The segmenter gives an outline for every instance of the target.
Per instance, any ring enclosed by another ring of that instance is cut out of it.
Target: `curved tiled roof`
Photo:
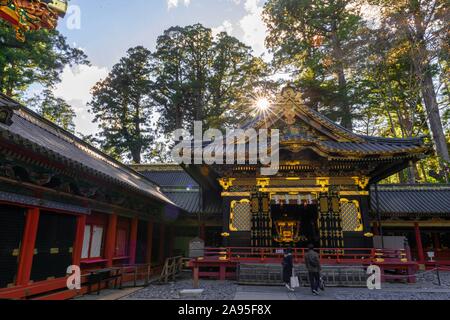
[[[313,136],[309,136],[304,132],[294,135],[282,136],[281,144],[287,145],[298,144],[314,148],[337,159],[354,155],[361,156],[393,156],[399,154],[425,154],[431,151],[430,146],[425,145],[423,137],[401,138],[403,139],[395,138],[371,137],[357,134],[346,128],[334,122],[322,114],[302,103],[297,96],[281,93],[276,104],[277,109],[267,115],[261,114],[251,115],[248,120],[240,128],[244,130],[253,129],[274,128],[283,129],[275,124],[280,121],[284,121],[284,108],[289,107],[286,105],[293,105],[292,111],[298,119],[296,121],[304,121],[306,125],[319,132],[329,139],[320,139]],[[211,149],[218,143],[207,143]]]
[[[195,188],[198,188],[198,183],[189,175],[184,171],[180,167],[181,171],[143,171],[140,173],[163,188],[168,187]]]
[[[158,186],[147,179],[127,166],[117,161],[68,132],[30,110],[18,104],[11,104],[14,101],[3,95],[0,95],[0,107],[5,107],[13,110],[12,121],[11,125],[0,124],[0,133],[4,138],[26,146],[27,148],[46,155],[52,155],[57,158],[59,162],[63,163],[72,168],[73,172],[77,172],[77,170],[83,170],[136,192],[153,198],[164,203],[174,205],[174,203],[161,192]]]
[[[384,215],[441,215],[446,215],[450,216],[450,185],[444,184],[441,185],[438,184],[434,185],[380,185],[378,188],[379,202],[379,211]],[[371,194],[371,208],[372,212],[377,212],[377,204],[376,191],[372,187]]]
[[[201,201],[201,195],[199,191],[183,192],[172,192],[168,191],[164,193],[175,203],[180,207],[186,211],[192,214],[213,214],[220,215],[222,212],[220,204],[213,202],[207,201],[206,200],[202,208]]]
[[[207,201],[210,199],[202,199],[200,187],[198,183],[180,166],[175,164],[149,164],[147,165],[133,165],[132,167],[150,180],[158,184],[162,189],[165,195],[181,208],[190,213],[195,214],[199,213],[204,214],[221,214],[222,209],[220,203],[213,201]]]

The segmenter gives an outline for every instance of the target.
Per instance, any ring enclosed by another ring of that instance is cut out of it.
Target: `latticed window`
[[[359,232],[363,231],[363,225],[361,212],[359,202],[355,200],[351,201],[347,199],[341,199],[341,207],[342,223],[342,227],[344,232]]]
[[[245,199],[240,201],[233,201],[231,205],[230,224],[230,231],[251,231],[252,224],[251,215],[251,205],[250,201]]]

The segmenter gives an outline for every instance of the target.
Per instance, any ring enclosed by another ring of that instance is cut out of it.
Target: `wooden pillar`
[[[105,249],[105,258],[107,261],[107,267],[112,267],[114,262],[113,263],[113,259],[115,254],[116,242],[117,226],[118,216],[115,214],[111,214],[113,215],[109,215],[108,227],[106,236]]]
[[[372,228],[374,236],[379,236],[380,234],[379,224],[380,223],[376,222],[373,224],[373,228]]]
[[[38,208],[33,208],[28,210],[26,217],[25,229],[22,241],[18,268],[17,279],[17,286],[24,286],[29,285],[32,268],[33,259],[34,255],[36,239],[38,230],[40,211]]]
[[[82,215],[78,217],[77,218],[76,235],[74,244],[73,249],[73,255],[72,262],[73,260],[73,265],[80,266],[83,246],[85,229],[86,221],[86,215]]]
[[[174,255],[175,237],[175,228],[174,226],[170,226],[169,231],[169,238],[170,236],[169,243],[169,253],[170,257],[173,257]]]
[[[433,235],[434,249],[436,252],[436,254],[438,250],[441,250],[440,238],[440,234],[438,232],[434,232]]]
[[[137,239],[138,225],[139,221],[137,217],[136,217],[132,219],[131,224],[130,232],[129,249],[129,264],[133,266],[136,262],[136,255]]]
[[[206,228],[205,223],[201,223],[199,232],[199,238],[203,240],[204,241],[206,241]]]
[[[147,225],[147,239],[146,258],[146,262],[147,264],[151,264],[152,262],[152,255],[153,237],[154,221],[149,221]]]
[[[219,268],[219,280],[221,281],[225,281],[226,279],[226,270],[227,270],[225,265],[221,264]]]
[[[199,287],[199,266],[196,264],[193,269],[193,285],[194,289],[198,289]]]
[[[160,240],[159,247],[159,257],[158,261],[161,266],[163,264],[166,257],[165,250],[165,225],[162,223],[161,222],[159,231],[160,233],[160,237],[159,242]]]
[[[415,232],[416,240],[418,255],[419,263],[423,264],[425,263],[425,259],[423,247],[421,234],[420,230],[419,223],[415,223]]]

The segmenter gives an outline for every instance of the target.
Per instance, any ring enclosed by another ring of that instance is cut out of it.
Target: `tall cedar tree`
[[[313,108],[323,111],[334,120],[339,120],[343,126],[351,130],[353,126],[354,111],[352,107],[352,93],[351,86],[346,69],[357,60],[358,49],[360,40],[357,33],[361,25],[361,17],[347,9],[350,0],[269,0],[265,5],[263,17],[268,28],[267,45],[274,53],[274,62],[277,67],[284,67],[291,71],[304,92],[306,97]]]
[[[262,78],[266,73],[266,65],[261,59],[253,57],[251,48],[225,33],[213,37],[211,29],[206,28],[199,24],[183,27],[173,27],[167,30],[158,38],[156,51],[153,55],[153,74],[155,79],[152,94],[154,102],[161,114],[161,125],[164,133],[168,134],[179,128],[191,129],[194,121],[202,121],[206,128],[221,128],[234,125],[242,120],[248,114],[252,99],[251,95],[262,82]]]
[[[443,60],[448,64],[449,49],[448,38],[450,31],[450,8],[447,0],[403,0],[394,2],[385,0],[373,0],[371,3],[381,6],[383,14],[383,22],[388,26],[386,29],[389,37],[395,39],[398,47],[406,47],[413,65],[412,74],[419,83],[422,97],[426,110],[426,114],[432,134],[437,153],[441,160],[443,170],[447,170],[450,163],[450,156],[441,118],[440,108],[444,109],[444,113],[449,108],[448,100],[444,99],[443,105],[439,105],[439,90],[436,85],[439,80],[448,81],[448,74],[445,74],[445,66],[441,69],[439,63]]]
[[[90,103],[91,111],[95,116],[94,121],[99,123],[100,131],[99,135],[101,147],[110,154],[118,158],[127,157],[137,164],[141,163],[143,154],[151,145],[153,138],[149,124],[153,116],[150,97],[151,89],[150,70],[151,52],[143,47],[139,46],[128,50],[127,56],[121,59],[119,63],[114,66],[106,79],[97,83],[92,91],[93,97]]]

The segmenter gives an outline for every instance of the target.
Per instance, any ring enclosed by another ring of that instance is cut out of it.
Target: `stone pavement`
[[[310,290],[306,288],[300,288],[296,289],[296,292],[289,292],[285,287],[281,287],[251,286],[239,286],[236,293],[234,300],[240,300],[255,301],[260,300],[264,301],[273,300],[277,301],[278,300],[284,301],[291,300],[336,300],[331,290],[323,291],[320,296],[313,296]]]
[[[328,288],[318,297],[312,295],[309,288],[299,288],[294,292],[288,292],[285,287],[278,286],[240,286],[236,282],[230,281],[200,280],[200,288],[204,289],[204,294],[194,300],[221,300],[225,301],[242,300],[254,301],[285,300],[305,301],[314,300],[450,300],[450,272],[441,273],[441,286],[438,282],[436,274],[432,272],[418,274],[418,280],[417,284],[387,283],[383,284],[382,289],[372,291],[365,288]],[[192,289],[193,282],[189,274],[181,280],[164,285],[153,284],[145,288],[136,288],[129,290],[109,290],[103,291],[100,297],[94,296],[86,296],[78,299],[96,300],[101,299],[114,300],[118,299],[131,300],[182,300],[179,291],[185,289]]]
[[[134,293],[143,289],[142,287],[140,288],[131,288],[119,290],[120,289],[105,289],[101,291],[99,295],[95,294],[81,296],[74,299],[75,300],[87,301],[94,300],[111,300],[109,301],[119,300]]]
[[[405,285],[401,287],[388,285],[381,290],[370,290],[363,288],[327,288],[325,292],[321,292],[319,296],[314,296],[308,288],[299,288],[294,292],[289,292],[284,287],[244,286],[238,287],[234,300],[240,300],[255,301],[282,300],[286,301],[291,300],[299,301],[332,300],[450,300],[450,289],[422,289]]]

